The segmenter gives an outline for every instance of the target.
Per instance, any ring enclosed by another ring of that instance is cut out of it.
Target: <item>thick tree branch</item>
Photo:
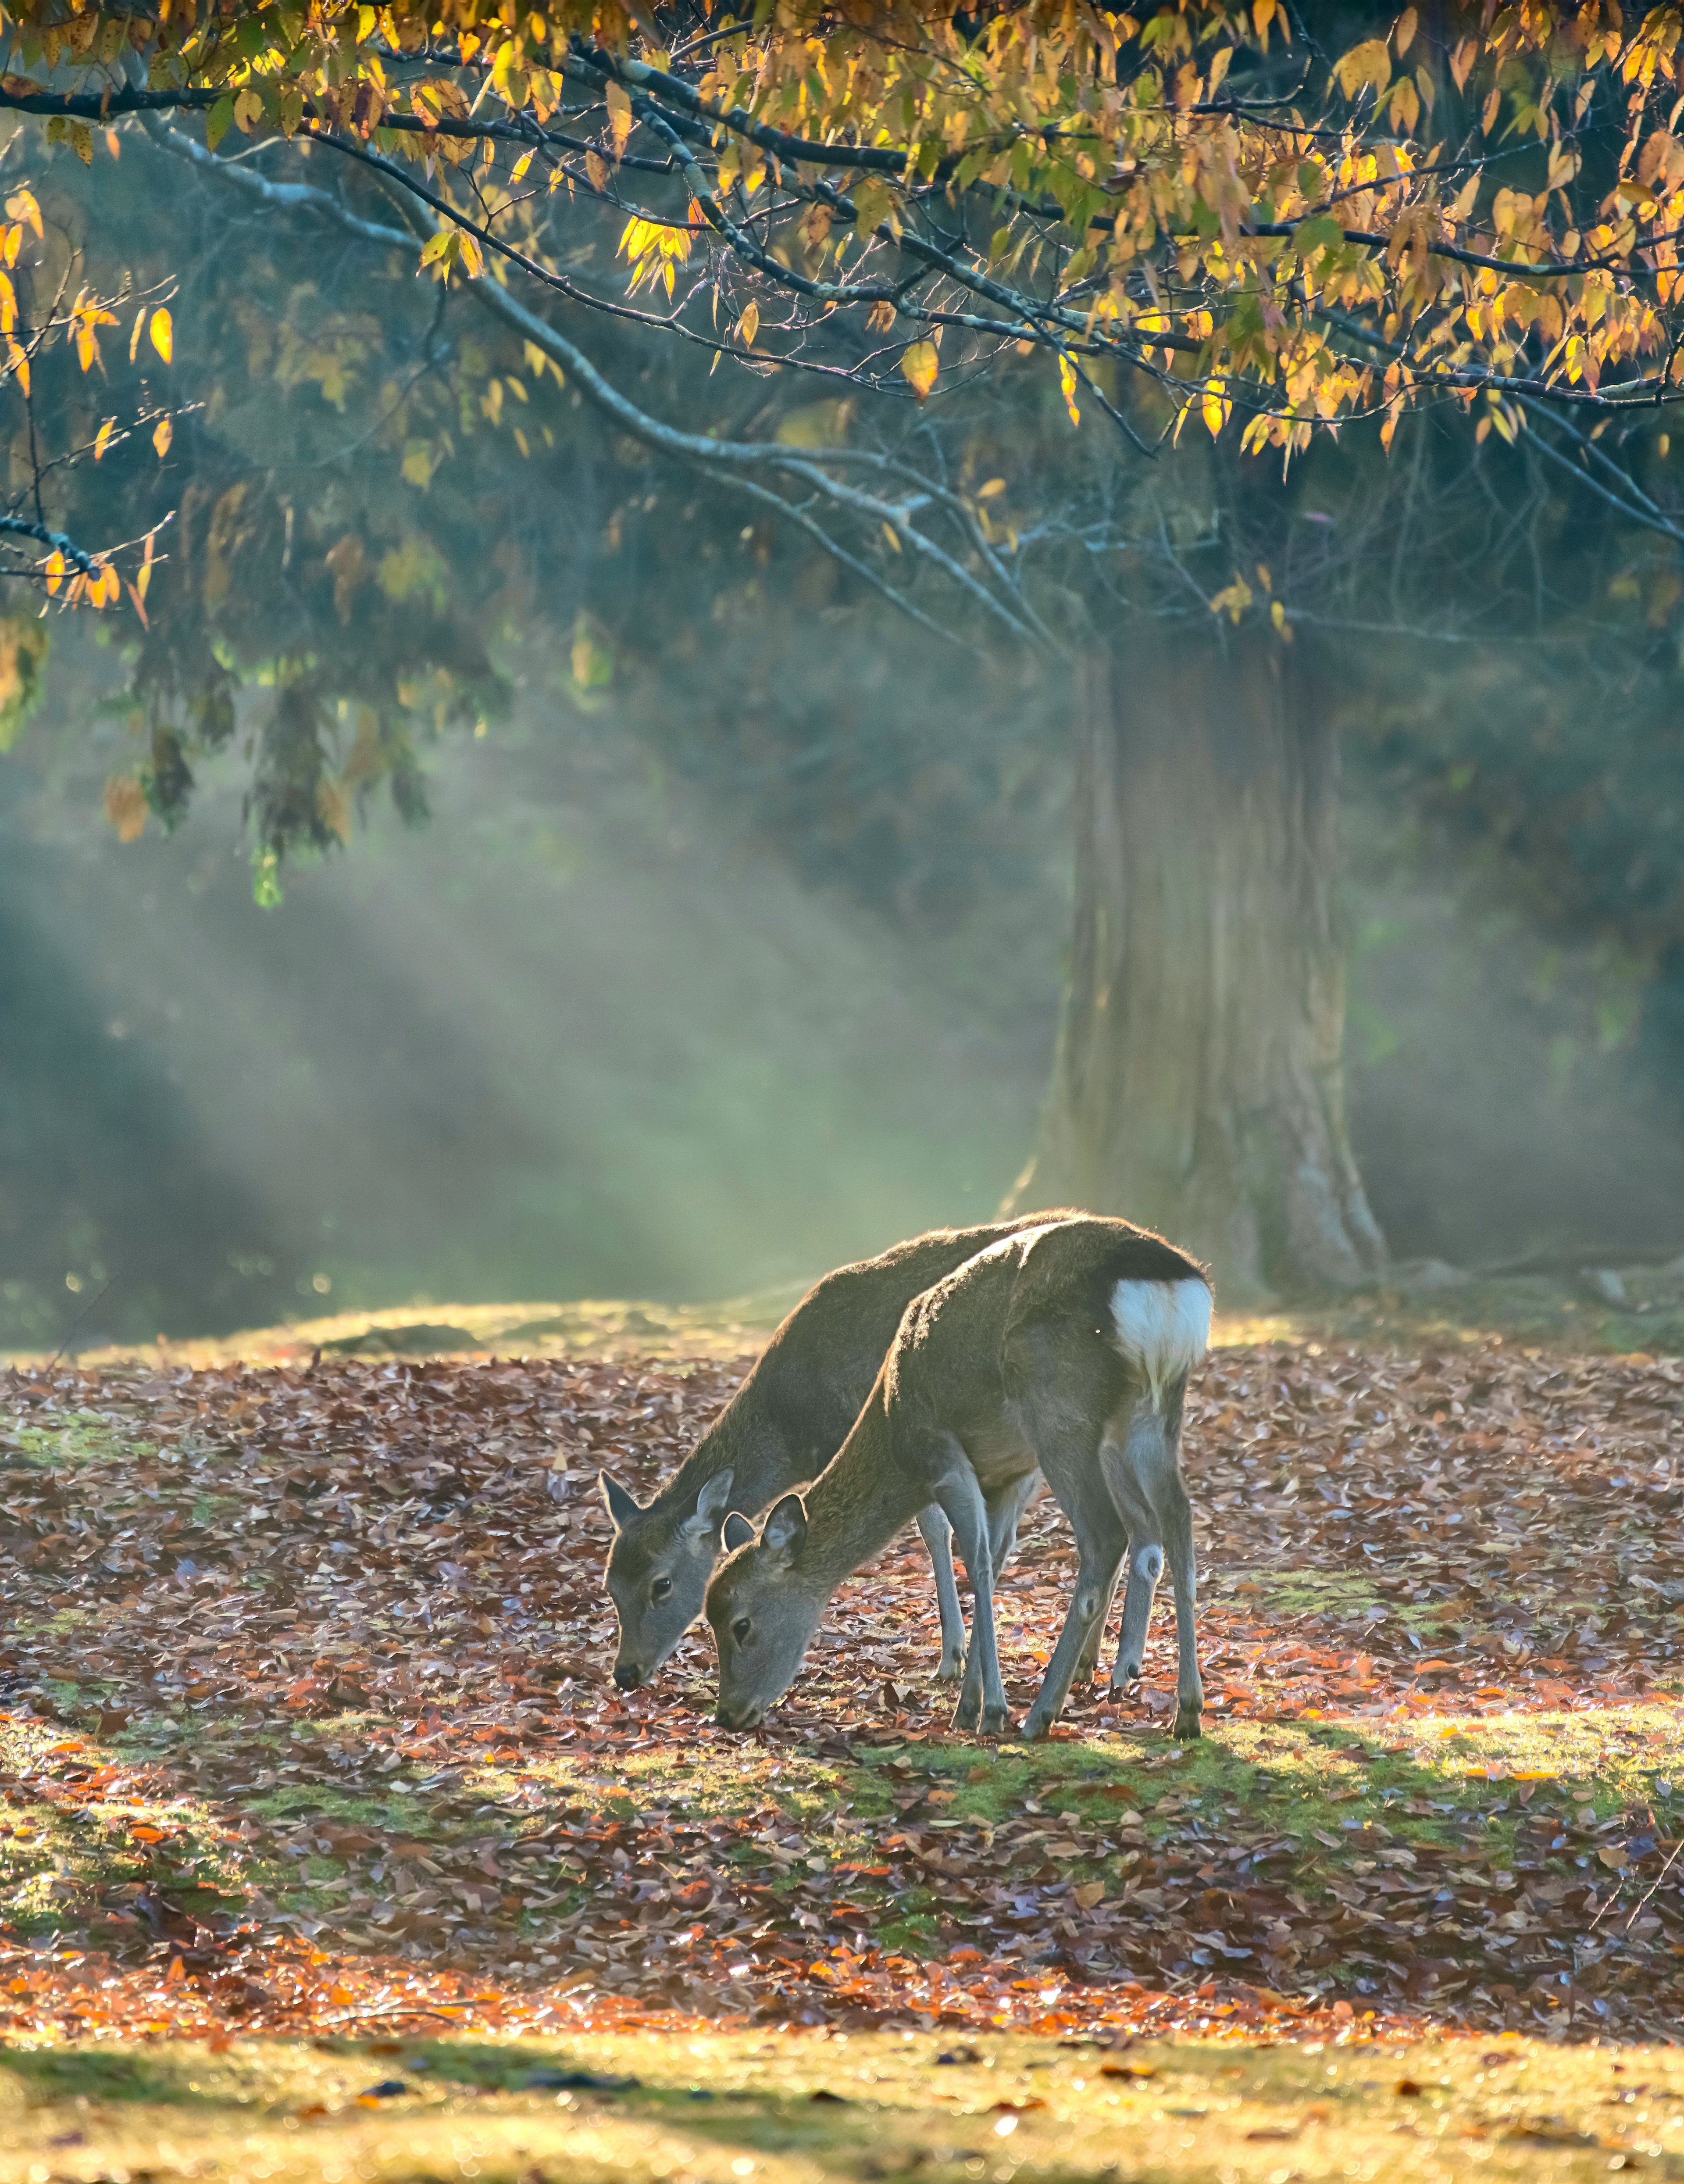
[[[489,278],[470,281],[466,292],[476,304],[559,363],[582,395],[620,427],[645,444],[707,474],[739,482],[750,472],[775,473],[804,485],[837,509],[873,526],[892,529],[905,551],[934,566],[992,621],[1016,641],[1037,648],[1051,644],[1051,636],[989,552],[985,561],[1006,597],[992,589],[913,522],[910,501],[870,493],[832,476],[822,465],[870,469],[885,480],[908,476],[904,465],[864,449],[826,450],[821,459],[774,443],[736,442],[681,432],[653,417],[626,398],[574,343]],[[417,248],[445,219],[466,226],[448,203],[394,163],[340,138],[321,135],[312,139],[374,170],[396,194],[407,226],[398,229],[362,219],[329,192],[308,185],[281,184],[216,157],[151,115],[143,125],[167,148],[258,203],[317,213],[357,238],[386,248]],[[941,488],[909,478],[914,499],[938,502],[970,521],[963,504]],[[766,496],[831,548],[828,534],[775,493]],[[872,582],[919,620],[922,615],[877,577]],[[524,270],[546,274],[505,245],[503,251]],[[845,550],[839,554],[852,568],[865,567]],[[546,285],[560,286],[559,276],[549,276]]]
[[[66,561],[82,575],[96,579],[101,571],[95,559],[66,534],[53,530],[42,523],[8,515],[0,515],[0,535],[25,537],[59,553]],[[24,575],[38,576],[39,571],[0,570],[0,575],[13,576]]]

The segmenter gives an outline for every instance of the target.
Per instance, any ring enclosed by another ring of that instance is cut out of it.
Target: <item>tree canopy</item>
[[[1276,0],[1114,12],[1069,0],[969,14],[939,4],[759,3],[753,13],[442,0],[433,7],[159,5],[146,14],[35,0],[9,11],[0,105],[31,120],[9,152],[0,323],[16,433],[8,536],[14,569],[67,600],[144,620],[153,568],[189,548],[170,474],[194,408],[170,397],[185,354],[226,337],[183,308],[179,231],[138,214],[113,161],[135,128],[197,176],[275,259],[333,246],[362,253],[386,284],[374,325],[292,327],[285,354],[249,338],[249,378],[305,372],[328,398],[410,292],[484,315],[487,339],[456,344],[447,367],[386,380],[375,424],[400,491],[425,493],[471,424],[541,461],[564,389],[621,437],[687,467],[713,495],[808,538],[932,628],[956,620],[1055,653],[1073,634],[1042,578],[1070,526],[1007,482],[984,433],[953,449],[934,426],[999,390],[994,416],[1055,389],[1061,412],[1143,464],[1206,436],[1288,462],[1322,435],[1368,423],[1387,447],[1404,412],[1435,404],[1562,469],[1663,549],[1641,581],[1651,621],[1683,599],[1665,425],[1684,377],[1676,245],[1684,226],[1679,10],[1442,0],[1438,7],[1302,11]],[[376,566],[351,528],[323,541],[336,609],[377,590],[410,615],[416,666],[444,680],[423,707],[474,716],[492,689],[480,602],[463,601],[443,641],[427,572],[401,543]],[[181,808],[192,750],[232,733],[226,632],[186,681],[154,647],[139,677],[154,728],[153,762],[114,798],[119,825]],[[331,788],[294,760],[315,733],[298,641],[274,678],[301,718],[256,796],[261,858],[344,832]],[[292,509],[232,476],[202,488],[202,576],[266,524],[283,567],[292,555]],[[662,337],[707,367],[781,382],[775,401],[723,403],[681,379],[691,415],[664,413],[629,361]],[[395,704],[377,704],[347,658],[336,690],[372,708],[352,777],[414,784]],[[1215,593],[1223,610],[1292,632],[1291,607],[1253,564]],[[1104,497],[1081,512],[1084,554],[1125,542]],[[20,644],[9,691],[16,712],[38,682],[36,655]],[[1109,465],[1092,455],[1059,465],[1059,493]]]

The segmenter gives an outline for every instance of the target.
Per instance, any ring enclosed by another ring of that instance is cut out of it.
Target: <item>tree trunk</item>
[[[1035,1153],[1009,1201],[1013,1211],[1067,1202],[1142,1222],[1211,1262],[1230,1296],[1359,1283],[1382,1265],[1385,1251],[1349,1148],[1342,1106],[1343,958],[1336,925],[1337,749],[1291,649],[1278,641],[1220,643],[1214,630],[1172,648],[1160,642],[1087,658],[1078,671],[1075,897],[1073,942],[1053,1077]]]

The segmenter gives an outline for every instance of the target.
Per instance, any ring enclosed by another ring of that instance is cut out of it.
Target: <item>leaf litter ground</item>
[[[1684,1551],[1676,1451],[1684,1377],[1670,1360],[1542,1357],[1489,1343],[1403,1355],[1279,1342],[1218,1351],[1190,1404],[1187,1458],[1202,1529],[1208,1736],[1170,1743],[1174,1618],[1162,1610],[1138,1703],[1086,1693],[1045,1747],[986,1746],[947,1730],[927,1567],[909,1539],[843,1590],[797,1691],[755,1738],[714,1730],[709,1641],[690,1640],[650,1692],[614,1693],[595,1468],[608,1461],[644,1490],[672,1467],[731,1390],[742,1365],[564,1359],[16,1371],[0,1380],[0,1554],[12,1618],[0,1748],[0,2027],[10,2053],[67,2041],[246,2036],[413,2041],[437,2031],[579,2043],[771,2025],[872,2041],[970,2041],[1112,2043],[1122,2061],[1152,2043],[1287,2038],[1308,2047],[1517,2029],[1554,2042],[1674,2038],[1684,1986],[1675,1782],[1684,1780],[1678,1654]],[[1028,1702],[1061,1618],[1072,1568],[1064,1520],[1046,1500],[1031,1511],[1003,1601],[1003,1649],[1014,1702]],[[626,2092],[584,2086],[579,2099],[623,2108]]]

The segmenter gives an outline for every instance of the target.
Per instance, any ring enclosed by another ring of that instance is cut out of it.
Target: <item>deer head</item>
[[[650,1680],[703,1609],[708,1580],[718,1556],[734,1476],[728,1468],[704,1483],[690,1508],[662,1508],[659,1503],[641,1506],[629,1490],[603,1471],[598,1483],[615,1528],[606,1568],[606,1584],[616,1612],[620,1635],[613,1677],[620,1689],[632,1690]]]
[[[808,1525],[803,1503],[791,1493],[774,1506],[757,1538],[747,1520],[733,1513],[726,1521],[723,1540],[729,1552],[707,1590],[706,1611],[714,1635],[720,1663],[720,1696],[715,1719],[721,1727],[740,1730],[752,1729],[792,1684],[821,1615],[831,1588],[802,1567]]]

